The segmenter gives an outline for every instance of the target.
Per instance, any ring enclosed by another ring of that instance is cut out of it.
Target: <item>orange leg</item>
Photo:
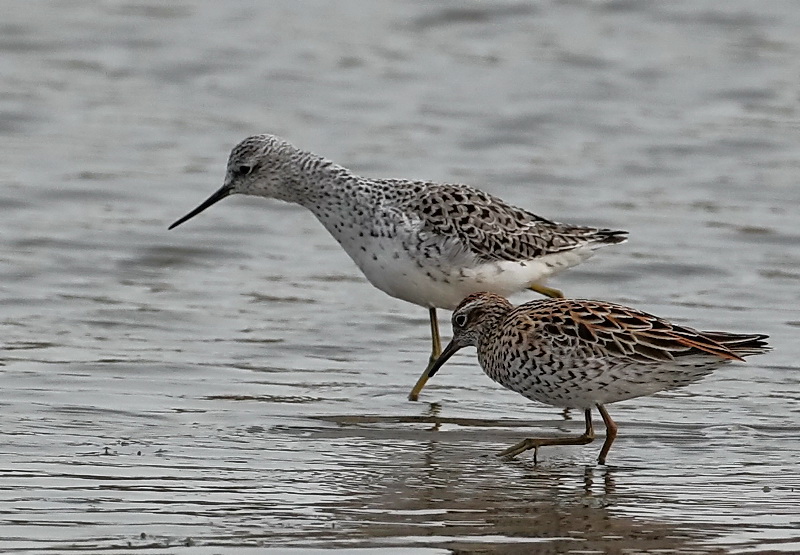
[[[616,437],[618,428],[602,404],[596,404],[597,408],[600,413],[606,428],[606,438],[599,455],[598,460],[599,464],[606,464],[606,457],[610,448]]]
[[[534,449],[534,463],[537,463],[538,447],[549,445],[584,445],[594,441],[594,434],[591,417],[591,409],[586,409],[585,414],[586,428],[583,435],[575,437],[528,438],[499,453],[498,456],[503,457],[512,458],[529,449]]]

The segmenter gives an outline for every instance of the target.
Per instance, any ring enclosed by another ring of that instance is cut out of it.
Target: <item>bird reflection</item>
[[[602,480],[602,495],[605,496],[615,493],[616,489],[614,474],[614,469],[607,467],[600,469],[593,465],[585,466],[583,481],[584,490],[587,496],[597,496],[599,492],[596,489],[597,474]]]
[[[439,431],[441,427],[441,422],[440,418],[442,407],[440,403],[436,402],[431,402],[426,410],[423,414],[424,417],[431,420],[433,425],[426,430],[430,431]]]

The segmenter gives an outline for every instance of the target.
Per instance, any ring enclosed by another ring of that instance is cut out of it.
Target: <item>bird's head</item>
[[[304,182],[299,175],[316,161],[318,165],[320,158],[299,150],[290,143],[274,135],[264,134],[248,137],[235,146],[230,153],[223,186],[192,211],[172,224],[169,230],[190,219],[221,200],[233,194],[243,194],[260,196],[293,202],[297,202],[303,193],[302,188]]]

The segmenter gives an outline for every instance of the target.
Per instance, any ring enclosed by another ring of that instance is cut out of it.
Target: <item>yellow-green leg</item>
[[[429,310],[432,341],[432,350],[427,367],[414,386],[411,391],[408,398],[412,401],[417,401],[420,393],[424,387],[428,379],[428,372],[433,364],[438,358],[442,351],[439,330],[437,313],[435,308],[431,307]]]
[[[585,409],[586,428],[583,435],[576,437],[528,438],[497,454],[497,456],[502,457],[512,458],[530,449],[534,449],[534,463],[537,463],[538,448],[542,446],[553,445],[582,445],[590,443],[594,440],[594,434],[591,417],[591,409]],[[598,405],[599,410],[602,405]],[[601,414],[606,409],[602,409]]]
[[[531,285],[530,284],[529,289],[536,292],[548,297],[557,298],[563,298],[564,296],[563,292],[559,290],[554,288],[548,287],[542,284],[535,283]]]

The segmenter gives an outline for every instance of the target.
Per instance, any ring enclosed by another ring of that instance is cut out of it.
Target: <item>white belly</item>
[[[465,296],[477,292],[486,291],[505,296],[518,292],[588,258],[592,253],[590,249],[586,248],[546,256],[542,258],[523,262],[502,261],[477,263],[473,257],[464,255],[453,258],[425,259],[415,258],[397,244],[386,239],[372,243],[371,248],[349,253],[371,284],[389,295],[423,307],[432,307],[453,310]]]

